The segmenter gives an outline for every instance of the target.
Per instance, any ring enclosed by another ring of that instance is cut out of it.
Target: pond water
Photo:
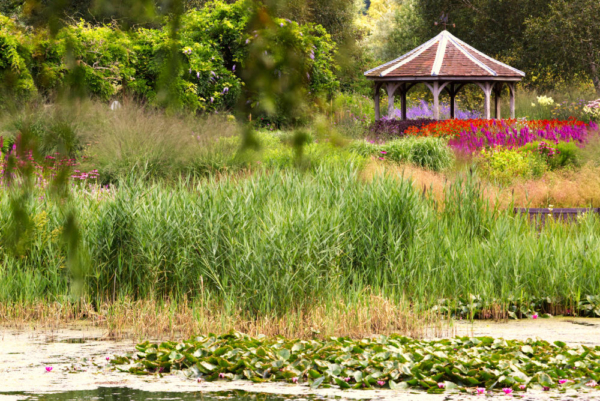
[[[192,392],[151,392],[123,387],[101,387],[94,390],[85,390],[46,394],[39,394],[33,395],[25,393],[4,393],[0,392],[0,400],[5,396],[12,396],[16,399],[26,401],[69,401],[82,400],[105,401],[140,401],[145,400],[168,401],[190,401],[194,400],[213,401],[223,401],[227,400],[246,401],[298,401],[335,400],[337,397],[305,396],[301,397],[297,396],[276,395],[261,393],[250,393],[243,391],[219,392],[214,393]]]

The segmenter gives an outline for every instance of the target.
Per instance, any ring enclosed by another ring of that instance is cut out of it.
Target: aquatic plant
[[[139,375],[153,375],[163,368],[162,372],[183,371],[188,378],[210,381],[219,379],[264,382],[279,381],[309,384],[312,388],[337,386],[342,389],[371,389],[375,386],[395,389],[420,388],[434,394],[452,389],[465,390],[472,387],[477,394],[484,394],[485,390],[501,389],[507,395],[527,389],[564,388],[579,389],[596,386],[600,367],[600,347],[593,348],[584,346],[572,348],[559,341],[552,343],[540,340],[517,341],[482,337],[473,338],[465,337],[432,341],[420,341],[396,335],[354,340],[346,337],[317,341],[290,340],[282,338],[251,337],[237,332],[231,332],[220,336],[212,335],[195,337],[181,342],[139,343],[132,355],[114,357],[111,363],[119,370]]]

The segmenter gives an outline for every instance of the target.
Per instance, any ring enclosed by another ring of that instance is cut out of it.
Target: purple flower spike
[[[228,93],[229,89],[228,87],[225,87],[223,90],[222,94],[224,94]]]
[[[232,71],[235,71],[236,69],[236,65],[234,64],[232,68]]]

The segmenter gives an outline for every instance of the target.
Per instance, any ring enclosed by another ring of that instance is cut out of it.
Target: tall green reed
[[[340,301],[353,302],[367,292],[395,301],[408,300],[420,306],[432,305],[439,298],[455,299],[473,294],[500,302],[511,298],[552,297],[566,302],[580,294],[600,294],[600,235],[600,220],[592,215],[575,224],[547,223],[542,229],[507,210],[493,210],[483,199],[475,180],[470,178],[447,187],[444,201],[440,205],[416,192],[409,182],[383,176],[365,183],[354,166],[336,167],[325,165],[308,172],[288,170],[263,171],[245,179],[225,177],[167,185],[163,183],[150,184],[134,179],[123,180],[109,195],[98,196],[78,189],[73,196],[73,207],[81,224],[82,247],[93,262],[86,274],[86,295],[93,300],[110,300],[121,297],[144,299],[204,299],[256,316],[279,315],[314,305]],[[0,248],[0,303],[61,298],[68,293],[69,272],[64,267],[64,246],[53,240],[52,233],[59,225],[61,211],[47,198],[32,197],[26,206],[37,226],[24,255],[13,255]],[[0,193],[2,217],[9,206],[9,198],[5,192]],[[0,217],[0,229],[4,237],[8,226],[6,218]]]

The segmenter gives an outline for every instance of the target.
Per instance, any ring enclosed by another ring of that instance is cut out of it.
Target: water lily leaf
[[[315,370],[311,369],[308,371],[308,375],[312,378],[315,379],[321,377],[322,375],[318,372]]]
[[[316,379],[311,383],[310,387],[313,389],[315,389],[319,387],[323,382],[325,378],[325,376],[323,376]]]
[[[287,349],[280,349],[278,353],[279,357],[286,361],[289,360],[290,356],[291,355],[289,350]]]
[[[530,355],[534,353],[534,352],[533,348],[529,345],[525,345],[521,347],[521,351],[526,354],[530,354]]]
[[[206,361],[202,361],[201,363],[200,361],[198,368],[203,367],[206,371],[211,372],[213,371],[218,367]]]
[[[347,389],[351,387],[346,381],[339,378],[334,378],[335,383],[342,389]]]
[[[537,378],[538,383],[542,385],[542,386],[546,386],[548,387],[553,385],[554,383],[552,379],[548,374],[541,372],[542,373],[538,373]]]
[[[300,351],[304,350],[304,344],[299,342],[297,342],[292,346],[291,351],[294,353],[296,353]]]

